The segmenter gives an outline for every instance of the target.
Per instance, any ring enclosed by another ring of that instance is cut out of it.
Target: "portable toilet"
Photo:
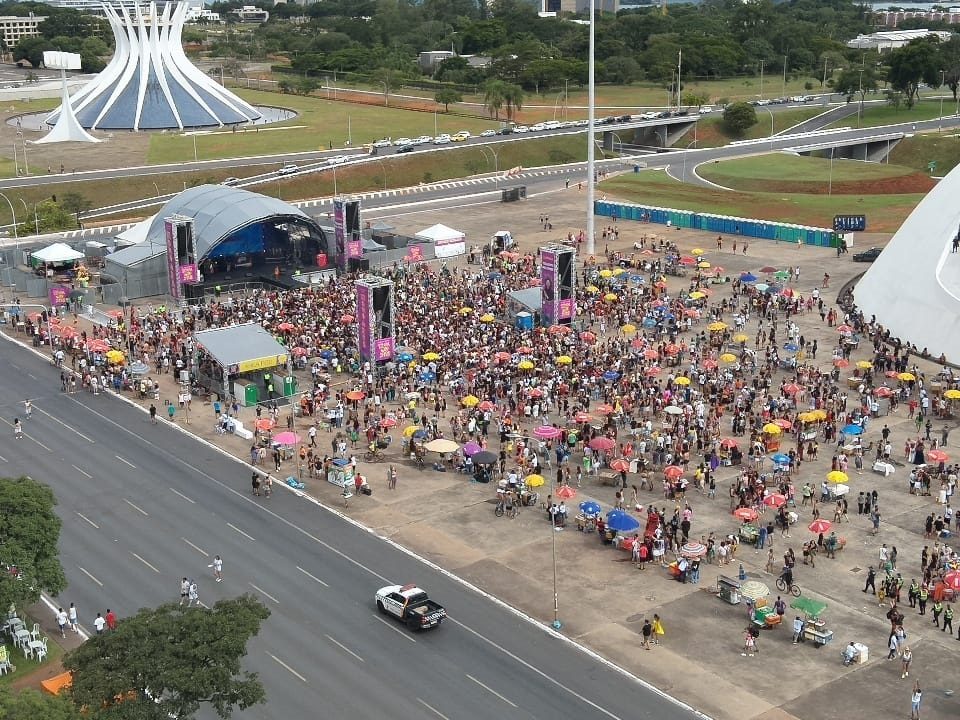
[[[527,312],[518,312],[516,318],[516,325],[519,330],[532,330],[534,325],[532,313]]]

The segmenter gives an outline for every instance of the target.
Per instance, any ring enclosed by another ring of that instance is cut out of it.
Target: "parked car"
[[[496,131],[496,135],[508,135],[513,133],[514,129],[510,126],[506,126]]]
[[[854,254],[852,258],[854,262],[871,262],[875,261],[883,249],[876,247],[872,247],[862,252]]]
[[[514,126],[514,133],[522,134],[530,132],[530,128],[524,125]]]
[[[452,140],[450,134],[441,134],[432,139],[433,144],[438,145],[449,144]]]
[[[234,185],[240,181],[237,177],[229,177],[224,179],[221,184],[228,186]]]
[[[496,135],[497,131],[493,129],[489,129],[485,130],[480,133],[480,137],[491,137]]]

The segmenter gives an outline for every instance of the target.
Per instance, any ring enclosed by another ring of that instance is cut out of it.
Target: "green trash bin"
[[[246,407],[252,407],[257,405],[259,401],[259,389],[257,385],[253,383],[250,383],[245,386],[244,395],[244,403]]]
[[[291,397],[297,392],[297,386],[296,377],[291,375],[283,378],[283,397]]]

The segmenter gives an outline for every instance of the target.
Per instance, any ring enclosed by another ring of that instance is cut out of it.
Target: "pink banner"
[[[362,258],[363,254],[362,243],[361,241],[348,241],[347,246],[348,258]]]
[[[195,283],[199,282],[198,266],[195,264],[181,264],[179,267],[179,278],[181,283]]]
[[[374,345],[375,360],[380,362],[392,360],[394,356],[394,337],[386,337],[377,340]]]
[[[49,300],[51,305],[55,307],[69,304],[69,295],[71,290],[68,286],[58,285],[54,285],[49,288]]]

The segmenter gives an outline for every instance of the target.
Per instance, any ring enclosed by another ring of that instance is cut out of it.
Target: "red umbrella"
[[[34,311],[27,314],[28,320],[32,322],[37,322],[42,317],[42,313]]]
[[[897,378],[899,373],[895,370],[889,370],[884,373],[885,377],[892,379],[893,379]]]
[[[87,342],[87,349],[92,352],[106,352],[111,348],[110,344],[100,339],[94,339]]]
[[[572,329],[568,326],[560,325],[551,325],[548,330],[549,334],[554,335],[565,335],[570,333]]]
[[[882,398],[887,398],[892,396],[893,392],[890,388],[885,386],[881,386],[881,387],[877,389],[875,393],[877,397]]]
[[[379,423],[381,428],[388,429],[396,426],[397,422],[394,418],[387,417],[383,419]]]
[[[116,309],[114,310],[107,311],[107,315],[115,319],[119,319],[123,318],[124,314],[123,310]]]
[[[684,471],[682,467],[674,465],[671,465],[664,468],[664,474],[667,479],[672,480],[677,480],[683,475]]]
[[[949,456],[943,451],[938,449],[934,449],[927,452],[927,457],[931,460],[935,462],[946,462],[949,460]]]
[[[79,333],[74,327],[70,326],[60,326],[54,328],[54,332],[57,332],[62,338],[67,339],[75,337],[79,335]]]
[[[594,419],[592,415],[588,413],[584,412],[577,412],[574,417],[575,422],[580,423],[584,423],[589,422]]]
[[[948,588],[955,590],[960,590],[960,571],[956,570],[952,570],[945,574],[944,581]]]
[[[779,427],[784,430],[788,430],[792,428],[792,422],[784,418],[778,418],[773,421],[775,425]]]
[[[772,273],[777,271],[777,268],[772,266],[765,266],[760,269],[760,272],[765,273]]]
[[[491,410],[495,407],[494,403],[488,400],[484,400],[479,403],[478,407],[481,411],[486,412]]]
[[[294,329],[294,324],[287,322],[282,322],[276,327],[282,331],[290,331]]]
[[[543,397],[543,391],[538,388],[533,388],[527,391],[528,396],[535,399]]]
[[[577,492],[576,490],[568,485],[563,485],[557,490],[556,495],[559,499],[567,500],[572,498],[576,496]]]
[[[726,449],[730,449],[738,447],[737,441],[731,438],[724,438],[720,444],[721,448]]]
[[[349,324],[354,321],[354,317],[349,314],[345,314],[341,316],[340,320],[342,324]]]
[[[833,361],[834,366],[841,369],[846,368],[850,365],[849,361],[843,358],[838,358]]]
[[[652,366],[645,371],[645,374],[649,377],[653,377],[660,374],[663,370],[658,366]]]
[[[657,350],[653,348],[649,348],[643,352],[643,356],[644,358],[652,360],[656,359],[660,356]]]
[[[707,359],[702,362],[702,366],[706,369],[711,370],[717,368],[718,365],[716,361],[711,359]]]
[[[777,493],[773,493],[763,498],[763,503],[768,506],[778,508],[782,506],[786,503],[787,499],[784,495]]]
[[[631,341],[630,345],[631,349],[638,350],[643,348],[645,343],[642,338],[636,338]]]
[[[350,401],[356,402],[364,399],[366,396],[364,392],[359,390],[356,390],[345,393],[345,398]]]
[[[743,521],[752,521],[757,519],[759,515],[758,515],[757,511],[749,507],[740,507],[733,511],[734,516]]]
[[[846,324],[841,324],[836,327],[837,332],[845,334],[853,332],[853,328]]]
[[[553,426],[546,425],[536,428],[533,432],[534,436],[540,439],[553,439],[558,437],[563,433],[560,429]]]
[[[664,351],[669,355],[677,355],[680,351],[680,347],[673,343],[666,345]]]
[[[589,441],[589,445],[592,449],[597,450],[609,451],[616,447],[616,441],[610,438],[603,436],[598,436]]]
[[[790,395],[794,395],[798,393],[802,390],[801,386],[794,383],[789,383],[784,386],[783,390],[786,394]]]
[[[517,352],[521,354],[530,354],[532,351],[530,347],[526,346],[521,346],[517,348]]]
[[[810,523],[808,529],[815,534],[826,533],[831,529],[832,525],[830,521],[820,518],[819,518]]]
[[[255,425],[256,429],[263,431],[268,431],[272,429],[275,425],[275,421],[270,418],[260,418],[255,421]]]
[[[494,355],[494,359],[499,362],[504,362],[509,361],[512,357],[510,353],[504,351],[500,351]]]
[[[617,472],[627,472],[630,467],[630,462],[624,458],[620,458],[613,460],[610,464],[610,468]]]
[[[614,408],[608,404],[601,404],[595,408],[596,412],[602,415],[608,415],[613,414]]]
[[[684,256],[679,259],[679,264],[688,266],[693,265],[697,262],[695,258],[691,256]]]
[[[591,344],[595,342],[597,338],[595,333],[589,331],[585,331],[580,334],[580,339],[589,344]]]

